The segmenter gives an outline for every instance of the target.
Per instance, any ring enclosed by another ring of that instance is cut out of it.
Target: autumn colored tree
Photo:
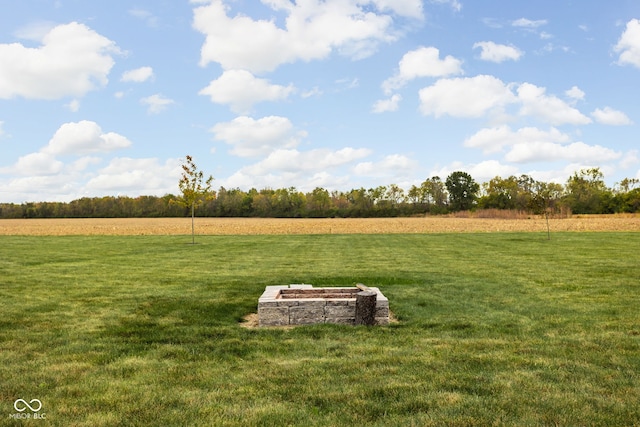
[[[321,217],[329,215],[329,211],[331,208],[332,202],[330,194],[326,189],[320,187],[316,187],[312,192],[307,194],[306,199],[307,207],[306,207],[308,215],[312,217]]]
[[[572,212],[578,214],[594,214],[607,213],[605,207],[605,202],[606,196],[610,194],[610,190],[606,186],[604,179],[604,175],[598,167],[592,168],[582,169],[569,178],[565,187],[567,194],[564,202],[570,207]]]
[[[85,197],[68,202],[27,202],[20,204],[0,202],[0,218],[80,218],[177,217],[192,214],[192,235],[194,235],[194,214],[215,217],[334,217],[360,217],[405,216],[428,213],[435,215],[463,209],[500,209],[533,212],[541,215],[554,212],[559,209],[575,213],[627,213],[640,212],[640,178],[625,178],[612,189],[607,187],[599,168],[585,169],[574,174],[564,186],[557,183],[541,183],[526,175],[503,177],[496,176],[487,183],[482,183],[482,195],[478,197],[479,185],[465,172],[455,172],[444,182],[437,176],[427,179],[419,185],[415,184],[407,192],[396,184],[382,185],[367,189],[363,187],[346,192],[316,187],[313,191],[304,193],[293,187],[275,189],[267,188],[260,190],[253,188],[247,191],[238,188],[228,189],[221,186],[217,192],[210,189],[212,177],[203,183],[205,176],[195,168],[192,158],[188,155],[180,182],[182,197],[168,194],[161,197],[142,195],[134,197],[120,196]]]
[[[430,213],[434,214],[445,213],[446,211],[447,192],[445,184],[438,175],[426,180],[421,184],[421,188],[425,193],[428,200]]]
[[[479,207],[483,209],[516,209],[516,201],[518,193],[518,182],[516,177],[512,176],[505,179],[499,176],[496,176],[487,183],[482,184],[484,194],[479,201]]]
[[[181,165],[183,170],[179,184],[179,188],[181,192],[181,196],[173,200],[178,204],[186,207],[190,210],[191,214],[192,244],[195,244],[195,228],[194,224],[195,212],[196,207],[201,204],[206,200],[214,197],[214,193],[211,190],[211,184],[214,178],[210,175],[203,184],[204,173],[198,170],[191,156],[187,155],[185,163]]]

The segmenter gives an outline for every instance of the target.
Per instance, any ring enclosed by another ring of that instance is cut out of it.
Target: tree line
[[[632,213],[640,211],[640,180],[634,178],[621,180],[614,188],[607,188],[600,168],[589,168],[575,173],[563,184],[537,181],[527,175],[494,178],[480,185],[466,172],[453,172],[444,181],[436,175],[406,190],[394,184],[372,188],[359,188],[348,191],[330,191],[319,187],[309,192],[302,192],[293,187],[277,189],[268,188],[245,191],[238,188],[228,189],[221,187],[194,209],[175,202],[181,198],[170,194],[163,196],[115,197],[111,196],[76,199],[70,202],[0,203],[0,218],[11,218],[184,217],[193,215],[211,217],[382,217],[449,214],[453,212],[483,209],[509,210],[537,214],[595,214]]]

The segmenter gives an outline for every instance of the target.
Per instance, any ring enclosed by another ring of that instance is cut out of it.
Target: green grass
[[[77,426],[147,425],[168,426],[353,426],[620,425],[640,425],[640,233],[555,233],[550,241],[538,233],[489,234],[256,236],[201,236],[190,246],[190,236],[80,237],[0,237],[0,426],[25,424],[10,418],[15,399],[41,399],[46,421],[32,421],[32,425]],[[246,329],[238,326],[244,315],[256,311],[257,301],[265,286],[301,282],[319,285],[349,285],[359,282],[382,288],[399,322],[387,327],[309,326],[286,329]]]

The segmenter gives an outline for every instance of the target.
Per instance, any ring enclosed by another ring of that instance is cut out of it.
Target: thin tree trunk
[[[195,244],[195,235],[194,220],[195,208],[195,204],[192,204],[191,209],[192,229],[192,244]]]
[[[547,227],[548,240],[550,240],[550,234],[549,217],[549,213],[547,212],[545,212],[546,223]]]

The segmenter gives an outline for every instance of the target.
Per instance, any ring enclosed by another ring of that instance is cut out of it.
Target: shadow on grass
[[[238,320],[248,309],[244,303],[230,301],[206,300],[194,298],[164,297],[149,297],[131,312],[106,325],[100,335],[102,339],[109,343],[118,353],[123,352],[127,354],[143,354],[154,351],[163,346],[179,346],[187,350],[179,357],[188,359],[215,358],[246,358],[252,350],[250,343],[242,339],[242,333],[237,331]]]

